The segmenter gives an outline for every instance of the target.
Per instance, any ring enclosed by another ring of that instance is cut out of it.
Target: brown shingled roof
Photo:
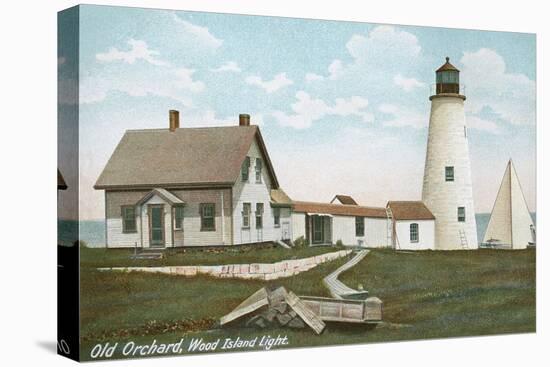
[[[348,216],[357,216],[381,218],[386,218],[386,212],[385,208],[360,206],[356,205],[336,204],[330,204],[313,202],[293,201],[293,209],[295,212],[299,212],[337,215]]]
[[[358,204],[352,197],[347,195],[343,195],[339,194],[340,195],[336,195],[331,202],[333,202],[337,199],[341,204],[352,205],[358,205]]]
[[[426,220],[435,219],[434,215],[431,212],[425,205],[422,201],[389,201],[388,204],[390,206],[393,216],[397,220]]]
[[[127,130],[122,138],[93,188],[100,189],[136,187],[220,186],[233,184],[239,177],[242,163],[255,138],[264,156],[264,160],[271,177],[274,189],[278,187],[278,182],[258,127],[253,125],[249,126],[214,127],[208,128],[179,128],[172,132],[166,129]]]

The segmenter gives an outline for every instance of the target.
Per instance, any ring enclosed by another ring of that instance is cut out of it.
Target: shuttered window
[[[365,226],[364,217],[355,217],[355,229],[356,235],[357,237],[361,237],[364,236],[364,228]]]
[[[247,156],[243,162],[242,164],[241,171],[241,176],[243,183],[249,180],[250,159],[251,158]]]
[[[200,205],[201,227],[201,231],[215,231],[215,203],[202,203]]]
[[[256,210],[255,214],[256,218],[256,229],[262,229],[263,227],[263,216],[264,204],[262,203],[257,203],[256,206]]]
[[[410,226],[410,242],[413,243],[419,242],[419,227],[417,223],[411,223]]]
[[[250,222],[251,204],[249,203],[243,203],[242,218],[242,227],[245,228],[250,228]]]
[[[122,215],[123,233],[133,233],[137,232],[136,219],[136,213],[135,206],[122,206],[121,213]]]
[[[256,183],[262,183],[262,161],[260,158],[256,158],[255,167],[256,179]]]
[[[184,208],[183,206],[176,206],[174,209],[174,229],[179,230],[181,230],[183,228]]]

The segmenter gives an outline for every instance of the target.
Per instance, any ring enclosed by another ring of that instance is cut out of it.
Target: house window
[[[242,218],[242,227],[245,228],[250,228],[250,222],[251,204],[249,203],[243,203]]]
[[[215,231],[215,203],[202,203],[200,205],[201,227],[201,231]]]
[[[415,243],[419,242],[419,227],[417,223],[411,223],[410,226],[410,241],[411,243]]]
[[[250,157],[247,156],[243,162],[242,164],[241,171],[242,182],[247,182],[249,179],[250,158]]]
[[[449,182],[450,181],[454,181],[454,167],[452,166],[446,166],[445,169],[445,181]]]
[[[264,207],[263,203],[257,203],[256,206],[256,210],[255,214],[256,218],[256,229],[260,229],[263,228],[263,213]]]
[[[465,207],[458,207],[457,210],[458,222],[465,222],[466,220]]]
[[[183,229],[184,210],[184,206],[175,206],[174,209],[174,228],[175,230],[179,230]]]
[[[357,237],[361,237],[364,236],[364,228],[365,224],[364,221],[364,217],[355,217],[355,229],[356,235]]]
[[[273,208],[273,212],[274,224],[275,227],[280,227],[280,208]]]
[[[123,229],[123,233],[133,233],[137,232],[136,219],[136,213],[135,206],[122,206],[122,215]]]
[[[260,158],[256,158],[255,168],[256,178],[256,183],[262,183],[262,161]]]

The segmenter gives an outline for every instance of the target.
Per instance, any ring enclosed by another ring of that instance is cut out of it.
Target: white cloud
[[[96,54],[96,59],[102,62],[122,61],[129,64],[133,64],[137,60],[144,60],[154,65],[163,66],[169,63],[156,58],[159,54],[159,52],[154,50],[149,49],[147,44],[145,41],[141,40],[130,39],[127,43],[131,46],[131,49],[127,51],[121,51],[114,47],[110,48],[108,52]]]
[[[323,76],[315,73],[306,73],[305,78],[306,82],[311,82],[323,80],[324,78]]]
[[[425,113],[421,113],[405,107],[392,104],[383,104],[379,106],[378,110],[383,113],[391,116],[391,119],[385,121],[382,123],[386,126],[395,127],[404,127],[406,126],[416,128],[423,128],[427,127],[429,121],[428,117]]]
[[[475,52],[465,52],[461,60],[463,67],[461,73],[461,80],[466,86],[465,92],[468,98],[466,106],[468,111],[475,114],[479,112],[484,108],[488,108],[504,120],[512,124],[534,124],[536,120],[535,102],[536,96],[536,83],[523,74],[507,72],[505,62],[501,55],[491,49],[483,48]]]
[[[175,83],[177,87],[194,92],[202,92],[205,88],[205,84],[201,81],[194,81],[192,77],[195,71],[196,70],[184,68],[180,68],[175,71],[175,75],[177,76]]]
[[[423,87],[424,87],[425,84],[421,82],[414,78],[408,78],[404,77],[400,74],[397,74],[393,79],[394,84],[402,88],[404,91],[409,92],[416,88]]]
[[[368,106],[368,100],[359,96],[354,96],[348,99],[342,98],[337,98],[332,106],[326,104],[323,100],[313,98],[307,93],[299,90],[296,94],[297,101],[290,106],[294,114],[287,114],[281,111],[274,111],[272,114],[281,125],[291,127],[298,129],[304,129],[310,127],[314,122],[330,115],[343,117],[352,116],[357,116],[366,122],[370,122],[374,120],[373,114],[365,110]]]
[[[99,102],[105,99],[110,92],[122,92],[135,97],[142,97],[148,95],[152,95],[170,98],[178,101],[184,105],[190,107],[193,105],[191,96],[204,91],[206,85],[201,81],[193,79],[194,70],[182,67],[177,69],[169,68],[162,68],[150,73],[130,72],[124,75],[117,75],[109,77],[104,76],[90,77],[86,77],[82,80],[80,88],[80,97],[79,101],[84,104]],[[167,81],[159,84],[159,80]]]
[[[353,35],[346,45],[349,52],[355,59],[362,60],[378,56],[388,56],[392,57],[397,56],[404,61],[409,61],[406,57],[416,56],[420,53],[421,49],[416,36],[411,33],[404,31],[392,26],[385,25],[375,27],[366,37],[362,35]],[[399,61],[398,58],[393,61]]]
[[[334,80],[339,79],[342,75],[344,71],[344,67],[342,61],[338,59],[334,60],[328,67],[329,77],[329,79]]]
[[[306,74],[306,81],[323,80],[339,80],[344,78],[356,80],[379,78],[383,73],[387,74],[389,70],[407,70],[412,68],[413,61],[420,53],[421,47],[415,34],[400,30],[396,27],[383,25],[373,28],[367,35],[355,34],[346,42],[346,47],[353,60],[347,64],[338,59],[332,60],[327,69],[328,73],[326,77],[313,73]],[[412,79],[400,80],[407,83],[406,88],[413,88]],[[377,75],[371,71],[378,70]]]
[[[237,63],[233,61],[229,61],[221,65],[221,66],[217,68],[209,69],[213,72],[231,72],[240,73],[242,70]]]
[[[499,134],[500,132],[498,126],[495,122],[472,115],[468,115],[466,118],[466,122],[468,129],[478,130],[494,134]]]
[[[280,89],[293,84],[293,82],[291,79],[287,78],[286,73],[280,73],[275,76],[274,79],[268,81],[264,81],[261,77],[257,76],[248,76],[245,80],[246,83],[250,85],[254,85],[264,89],[267,93],[271,93],[276,91]]]
[[[222,46],[223,40],[217,38],[211,33],[207,27],[198,26],[187,21],[182,19],[174,13],[173,15],[176,22],[182,26],[184,30],[195,38],[202,44],[207,46],[213,49],[217,49]]]

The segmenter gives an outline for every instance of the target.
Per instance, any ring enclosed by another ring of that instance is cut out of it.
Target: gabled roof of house
[[[154,196],[157,195],[172,205],[182,205],[186,203],[175,195],[167,190],[162,188],[155,188],[148,193],[137,202],[135,206],[139,206],[144,204],[150,199]]]
[[[332,199],[331,203],[337,200],[342,204],[351,205],[358,205],[358,204],[351,196],[347,195],[338,194]]]
[[[57,169],[57,189],[60,190],[66,190],[68,187],[59,169]]]
[[[435,219],[435,217],[422,201],[389,201],[388,205],[391,209],[394,219],[399,220],[431,220]]]
[[[239,177],[242,164],[255,138],[262,153],[274,188],[278,188],[278,182],[258,126],[245,126],[218,127],[204,128],[179,128],[174,131],[165,129],[127,130],[112,155],[93,188],[100,189],[131,188],[226,186],[233,185]]]
[[[313,214],[325,214],[347,216],[358,216],[380,218],[386,218],[386,212],[385,208],[360,206],[356,205],[336,204],[319,203],[315,202],[293,201],[293,210],[296,212],[301,212]]]

